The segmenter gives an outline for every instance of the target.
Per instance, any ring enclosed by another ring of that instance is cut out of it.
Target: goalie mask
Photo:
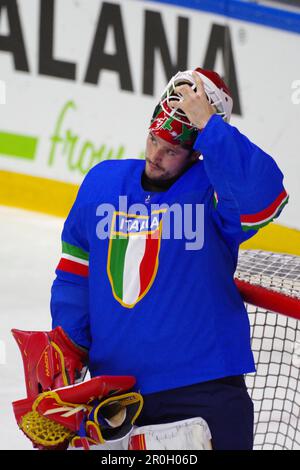
[[[196,86],[191,69],[183,72],[179,72],[171,78],[162,95],[160,101],[153,114],[149,130],[170,143],[175,145],[178,144],[188,148],[192,146],[197,137],[199,129],[194,126],[189,120],[185,113],[180,109],[173,109],[170,105],[170,101],[180,101],[182,96],[174,91],[176,87],[183,84],[189,84],[196,92]],[[229,122],[231,115],[233,104],[232,98],[229,89],[219,75],[213,71],[202,69],[200,67],[195,69],[203,81],[205,93],[210,104],[215,107],[216,113],[222,117],[224,121]]]

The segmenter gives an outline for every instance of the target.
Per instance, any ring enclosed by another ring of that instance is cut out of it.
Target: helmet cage
[[[182,123],[196,128],[196,126],[191,123],[183,110],[171,108],[170,104],[170,100],[180,102],[182,99],[182,94],[175,92],[175,88],[183,84],[187,84],[191,86],[192,90],[196,91],[196,85],[191,71],[188,70],[183,72],[179,72],[174,76],[171,79],[167,85],[160,99],[160,104],[165,113],[170,117]],[[205,93],[209,103],[216,108],[216,114],[220,115],[227,123],[230,118],[233,103],[232,99],[223,89],[219,89],[214,83],[214,82],[200,72],[196,71],[203,81]]]

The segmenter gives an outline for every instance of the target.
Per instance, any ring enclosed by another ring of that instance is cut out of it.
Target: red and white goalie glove
[[[12,333],[17,342],[22,355],[27,393],[28,398],[34,398],[41,392],[73,384],[82,381],[86,373],[88,356],[87,350],[73,343],[65,332],[61,327],[57,327],[49,332],[35,331],[24,331],[13,329]]]
[[[14,413],[19,427],[32,442],[34,446],[40,449],[51,450],[66,449],[70,443],[75,447],[82,447],[87,450],[90,445],[99,444],[122,439],[130,433],[134,423],[141,411],[143,403],[143,397],[138,393],[128,391],[135,385],[135,378],[131,376],[99,376],[83,383],[42,393],[35,398],[29,398],[13,402]]]

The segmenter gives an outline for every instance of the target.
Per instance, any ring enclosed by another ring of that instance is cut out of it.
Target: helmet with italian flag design
[[[180,101],[181,95],[175,92],[176,87],[183,84],[189,84],[196,92],[196,86],[191,69],[183,72],[179,72],[171,78],[162,95],[159,104],[157,105],[153,114],[149,130],[163,139],[174,145],[178,144],[184,147],[188,148],[192,147],[197,137],[199,129],[194,126],[189,120],[185,113],[180,109],[171,108],[170,104],[170,100]],[[224,121],[229,122],[231,115],[233,104],[232,96],[226,84],[216,72],[198,67],[194,70],[199,74],[202,81],[207,98],[211,105],[215,107],[216,113],[222,117]]]

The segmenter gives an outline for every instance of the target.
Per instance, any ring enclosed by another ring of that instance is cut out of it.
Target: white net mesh
[[[255,307],[251,305],[247,305],[252,332],[252,348],[254,355],[257,369],[257,373],[247,375],[246,380],[249,391],[254,403],[255,413],[255,434],[254,449],[300,449],[300,320]],[[236,277],[251,283],[300,299],[300,257],[259,251],[241,251]]]
[[[269,252],[258,250],[246,250],[240,252],[238,265],[235,277],[241,280],[249,282],[254,285],[258,285],[286,295],[300,299],[300,257],[293,255]]]

